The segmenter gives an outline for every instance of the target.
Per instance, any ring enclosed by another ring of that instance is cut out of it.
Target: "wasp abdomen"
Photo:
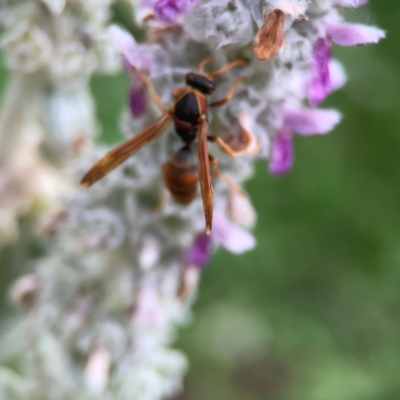
[[[194,199],[197,190],[198,174],[194,161],[192,153],[189,147],[185,146],[178,151],[171,160],[164,164],[162,169],[164,182],[174,199],[181,204],[189,204]]]

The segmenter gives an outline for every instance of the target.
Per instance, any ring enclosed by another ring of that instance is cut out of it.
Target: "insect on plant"
[[[163,114],[158,119],[137,134],[109,152],[95,164],[82,179],[81,183],[84,187],[89,187],[113,170],[163,131],[170,121],[174,120],[175,130],[182,140],[184,144],[169,161],[164,164],[162,169],[164,184],[170,192],[174,200],[182,204],[188,204],[194,199],[197,189],[197,184],[199,180],[203,204],[207,234],[211,234],[212,224],[213,202],[213,188],[210,163],[215,176],[226,181],[232,189],[241,192],[240,188],[230,179],[219,172],[217,160],[208,153],[208,142],[216,142],[225,153],[231,156],[236,156],[253,154],[259,150],[254,145],[254,138],[247,130],[241,127],[241,135],[239,139],[231,135],[224,140],[217,136],[208,135],[207,113],[209,108],[224,105],[232,98],[236,87],[245,78],[239,78],[231,85],[225,98],[209,103],[207,96],[214,92],[215,86],[211,78],[216,76],[234,67],[246,64],[240,60],[234,61],[220,69],[205,75],[204,70],[207,63],[211,62],[213,58],[209,58],[200,63],[199,72],[188,73],[185,78],[186,86],[179,87],[173,91],[175,102],[168,110],[164,108],[149,77],[136,70],[147,86],[152,99]],[[198,163],[196,167],[192,148],[197,143]]]

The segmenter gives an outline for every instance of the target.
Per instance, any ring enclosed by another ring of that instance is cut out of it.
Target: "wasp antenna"
[[[226,104],[232,98],[234,94],[235,89],[237,85],[247,79],[245,78],[247,77],[240,77],[232,84],[228,90],[227,96],[224,98],[216,101],[210,104],[210,107],[219,106]]]
[[[238,59],[226,65],[220,69],[212,72],[206,76],[210,77],[208,78],[214,77],[223,73],[234,67],[239,66],[244,66],[248,63],[246,61]]]
[[[210,56],[210,57],[207,58],[200,63],[199,68],[199,73],[202,74],[204,73],[205,66],[211,62],[214,61],[214,58]]]

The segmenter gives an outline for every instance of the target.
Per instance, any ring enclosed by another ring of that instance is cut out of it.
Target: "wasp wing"
[[[147,127],[130,139],[129,139],[116,148],[112,150],[99,160],[94,165],[86,174],[81,181],[82,186],[89,187],[102,178],[117,167],[146,144],[157,136],[166,126],[172,118],[172,114],[166,113],[159,118]]]
[[[204,119],[199,125],[197,133],[198,160],[199,176],[201,192],[203,204],[206,226],[206,233],[211,234],[212,225],[213,203],[213,197],[212,195],[213,189],[210,170],[208,147],[208,124]]]

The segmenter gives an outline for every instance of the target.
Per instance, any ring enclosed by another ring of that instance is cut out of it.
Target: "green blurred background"
[[[294,170],[285,178],[275,179],[266,174],[266,163],[258,163],[254,178],[246,186],[260,217],[255,232],[259,247],[243,256],[236,256],[221,250],[217,252],[208,268],[204,271],[192,323],[181,331],[176,346],[187,352],[191,365],[184,392],[177,400],[287,400],[400,400],[400,151],[400,0],[372,0],[369,6],[347,12],[350,20],[377,25],[386,30],[389,36],[378,45],[350,48],[335,48],[335,55],[345,64],[349,79],[347,86],[330,97],[323,106],[339,108],[344,116],[343,122],[329,135],[310,138],[296,137],[296,161]],[[117,120],[124,106],[127,89],[127,77],[102,77],[94,78],[92,84],[103,133],[102,140],[112,142],[120,140]],[[7,270],[7,261],[16,257],[11,248],[5,248],[2,255],[3,291],[13,272]],[[123,10],[117,7],[115,13],[118,20],[125,19]],[[3,88],[7,73],[0,69],[0,84]]]

